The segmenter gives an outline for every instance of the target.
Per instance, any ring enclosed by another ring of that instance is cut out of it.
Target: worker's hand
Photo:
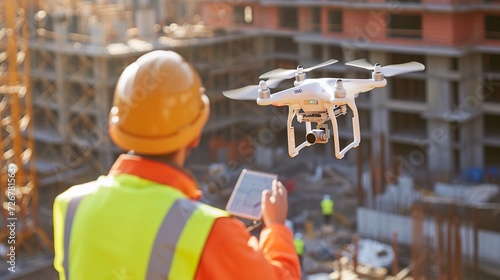
[[[281,182],[277,180],[273,181],[272,192],[268,190],[263,191],[262,196],[262,206],[263,220],[266,225],[279,224],[285,224],[288,209],[287,192],[285,188]]]

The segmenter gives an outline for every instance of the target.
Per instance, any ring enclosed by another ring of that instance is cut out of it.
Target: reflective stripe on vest
[[[69,249],[70,239],[71,227],[77,207],[84,195],[79,195],[70,200],[67,210],[65,219],[64,234],[64,257],[63,261],[64,271],[66,279],[69,279],[69,258],[66,256],[69,256]]]
[[[73,250],[75,246],[79,246],[78,241],[71,242],[70,238],[86,237],[81,232],[72,232],[75,228],[84,229],[93,221],[93,216],[85,215],[92,205],[99,205],[99,192],[102,188],[96,188],[98,195],[88,195],[74,196],[69,199],[64,220],[64,256],[63,261],[64,275],[68,280],[70,275],[77,278],[88,279],[85,275],[74,275],[79,273],[74,272],[80,262],[90,262],[83,267],[93,267],[97,271],[109,272],[110,275],[99,275],[103,278],[136,279],[194,279],[205,243],[215,219],[222,216],[228,216],[227,212],[196,202],[189,200],[177,190],[161,185],[155,185],[162,187],[155,192],[151,192],[152,200],[161,201],[165,209],[163,216],[159,221],[156,232],[151,232],[151,242],[142,244],[140,240],[128,240],[127,246],[137,244],[137,248],[147,247],[144,255],[138,251],[138,255],[143,256],[137,266],[145,265],[141,268],[135,267],[136,262],[128,263],[124,261],[125,265],[121,268],[99,266],[112,265],[113,261],[105,259],[106,249],[114,250],[116,246],[101,248],[103,256],[90,256],[84,252],[74,252],[70,255],[70,249]],[[114,181],[113,185],[120,185],[127,182],[133,185],[150,185],[155,183],[129,175],[124,174],[116,176],[119,182]],[[127,228],[119,229],[113,229],[115,235],[123,232],[127,232]],[[134,219],[131,219],[129,227],[140,227],[141,221],[134,225]],[[103,258],[101,262],[92,263],[91,258]],[[145,226],[144,236],[148,236],[149,232]],[[117,256],[119,253],[121,248],[116,248]],[[116,205],[107,205],[107,209]],[[113,221],[109,221],[109,226],[113,225]],[[118,238],[117,245],[121,244]],[[89,229],[91,237],[93,232]],[[74,258],[78,259],[76,265]],[[84,200],[89,196],[89,201]],[[115,240],[107,240],[111,243]],[[94,276],[98,273],[94,271]]]

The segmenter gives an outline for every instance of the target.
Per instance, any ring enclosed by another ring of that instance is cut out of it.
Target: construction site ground
[[[332,160],[327,162],[314,162],[309,166],[303,167],[298,161],[283,167],[279,174],[288,184],[293,183],[289,192],[289,217],[294,223],[294,231],[299,231],[304,233],[306,244],[306,250],[302,265],[304,279],[316,280],[325,279],[396,279],[390,276],[390,270],[385,268],[374,268],[360,263],[357,268],[357,273],[353,272],[353,262],[342,256],[355,235],[357,198],[356,189],[356,168],[345,163]],[[0,275],[0,280],[16,279],[27,280],[43,279],[50,280],[57,280],[58,276],[53,267],[53,256],[51,252],[34,255],[18,261],[18,270],[14,273],[8,272]],[[68,186],[59,185],[50,187],[46,187],[40,190],[40,225],[52,241],[52,203],[55,196],[64,190]],[[331,226],[324,226],[320,206],[320,200],[324,194],[328,194],[335,200],[335,212],[333,221]],[[397,279],[410,279],[404,272],[404,268],[408,266],[410,261],[410,248],[400,247],[399,252],[399,267],[405,276]],[[207,169],[203,167],[195,166],[193,168],[199,180],[203,181],[202,175]],[[211,204],[221,208],[228,197],[217,200],[213,200]],[[483,274],[479,279],[496,279]],[[7,271],[4,262],[0,266],[2,272]]]
[[[322,168],[318,169],[314,165],[304,168],[295,164],[290,165],[279,173],[288,181],[294,181],[295,188],[289,192],[289,213],[290,219],[295,220],[295,231],[303,231],[306,235],[306,251],[311,256],[306,256],[303,265],[304,274],[320,272],[332,272],[331,266],[319,263],[315,259],[314,254],[323,254],[328,252],[330,248],[325,249],[325,240],[341,244],[349,242],[354,228],[356,201],[353,181],[355,175],[350,166],[332,163],[322,164]],[[34,279],[59,279],[53,267],[53,256],[51,252],[45,253],[39,253],[17,260],[17,271],[13,273],[1,268],[8,273],[0,274],[0,280],[15,279],[29,280]],[[40,206],[39,217],[41,227],[52,241],[53,236],[52,223],[52,205],[54,197],[63,191],[67,186],[60,184],[40,189]],[[319,205],[321,198],[325,194],[330,194],[335,200],[336,217],[332,223],[336,234],[324,236],[321,231],[322,217]]]

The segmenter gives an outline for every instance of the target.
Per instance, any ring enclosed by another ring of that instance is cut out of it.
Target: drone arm
[[[354,97],[347,102],[347,104],[353,113],[352,124],[353,122],[353,135],[354,141],[348,145],[340,151],[339,136],[338,126],[337,121],[335,115],[333,106],[327,107],[328,113],[330,117],[333,129],[335,150],[335,155],[338,159],[342,159],[347,151],[358,146],[360,142],[360,132],[358,114],[357,108],[354,99]]]

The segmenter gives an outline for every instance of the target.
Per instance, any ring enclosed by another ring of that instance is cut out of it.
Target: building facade
[[[360,110],[362,141],[360,146],[365,156],[379,159],[384,152],[385,164],[389,166],[395,160],[400,162],[402,171],[411,175],[431,176],[435,179],[451,180],[466,170],[476,167],[487,171],[500,166],[500,129],[497,124],[500,118],[500,1],[440,1],[426,0],[392,1],[369,0],[363,1],[228,1],[223,9],[232,11],[223,21],[213,16],[221,13],[216,10],[221,7],[206,2],[206,14],[207,22],[222,26],[229,25],[238,30],[259,29],[272,42],[273,50],[270,54],[274,66],[313,65],[331,58],[339,59],[340,63],[314,71],[315,75],[323,77],[369,77],[369,73],[341,64],[355,59],[366,58],[371,62],[383,65],[402,63],[414,60],[426,65],[426,71],[388,78],[388,85],[384,88],[361,94],[357,101]],[[345,131],[339,134],[349,140],[349,119],[347,118]]]
[[[361,94],[357,99],[362,137],[359,148],[365,158],[383,159],[386,168],[397,161],[401,171],[410,175],[450,180],[470,168],[488,169],[500,165],[500,1],[383,1],[379,0],[349,1],[306,0],[180,1],[169,0],[137,1],[74,1],[58,9],[41,6],[33,10],[34,35],[31,41],[32,74],[37,168],[44,184],[105,173],[120,151],[112,145],[107,135],[107,119],[117,78],[125,67],[143,53],[156,49],[173,49],[197,66],[211,101],[212,114],[200,148],[192,155],[195,162],[255,160],[269,162],[263,154],[271,152],[276,159],[286,147],[286,108],[257,106],[254,102],[227,100],[221,91],[258,83],[258,75],[275,68],[294,68],[298,65],[311,66],[334,57],[340,62],[308,73],[310,77],[346,77],[369,78],[372,73],[361,69],[345,66],[344,62],[362,58],[384,65],[416,61],[423,63],[427,70],[389,78],[387,87]],[[294,161],[316,158],[334,159],[332,143],[305,148]],[[351,136],[350,119],[348,115],[340,118],[342,144],[348,143]],[[356,151],[350,151],[344,160],[347,164],[355,160]],[[280,89],[292,85],[288,82],[283,82]]]

